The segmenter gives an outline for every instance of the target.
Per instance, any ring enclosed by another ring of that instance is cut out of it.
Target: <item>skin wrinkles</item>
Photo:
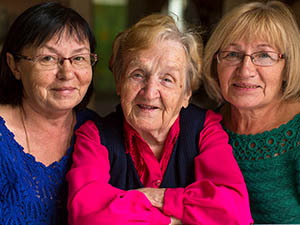
[[[72,66],[69,60],[65,60],[63,64],[55,69],[49,70],[41,70],[32,62],[25,60],[20,60],[16,65],[16,72],[14,73],[17,79],[21,79],[24,86],[24,99],[23,104],[31,105],[31,108],[41,113],[47,113],[52,114],[62,113],[71,109],[81,101],[84,96],[92,78],[92,69],[90,68],[79,70],[75,70]],[[31,57],[40,54],[52,54],[54,53],[60,56],[66,57],[70,57],[80,53],[90,53],[88,40],[79,43],[76,38],[65,35],[61,36],[59,41],[54,37],[43,46],[37,49],[32,47],[24,49],[21,54]]]
[[[222,63],[217,65],[218,76],[222,92],[224,99],[239,108],[250,108],[255,107],[257,108],[262,107],[275,99],[276,102],[280,100],[281,87],[283,78],[282,72],[285,64],[285,60],[281,60],[273,66],[265,67],[257,66],[253,64],[250,58],[246,56],[241,64],[232,66],[224,65]],[[258,41],[254,41],[250,43],[243,40],[229,46],[225,51],[240,51],[249,54],[260,51],[274,51],[280,53],[276,48],[271,48],[269,44]]]
[[[60,54],[60,50],[47,45],[47,44],[45,45],[41,48],[36,51],[36,55],[34,56],[49,54],[55,54],[59,56],[63,56]],[[83,47],[76,49],[72,50],[73,54],[72,56],[78,54],[88,54],[90,53],[90,49],[87,47]],[[50,52],[52,53],[48,53],[48,51]]]
[[[271,121],[277,121],[278,115],[286,121],[286,116],[281,115],[289,115],[285,111],[287,104],[281,101],[281,97],[283,78],[283,74],[285,63],[284,59],[279,60],[275,65],[265,67],[254,65],[251,60],[250,57],[246,56],[243,62],[237,65],[231,66],[220,63],[217,64],[217,71],[222,94],[225,100],[230,103],[230,106],[228,105],[221,110],[224,118],[224,125],[229,129],[240,134],[254,134],[264,130],[268,130],[278,126],[280,124],[275,124]],[[263,41],[259,40],[250,41],[243,39],[232,44],[223,50],[244,52],[242,53],[249,54],[261,51],[273,51],[282,54],[278,49]]]
[[[187,62],[184,49],[179,42],[171,40],[164,40],[150,46],[148,49],[139,51],[129,63],[119,83],[117,83],[117,92],[120,96],[121,103],[125,118],[132,127],[137,130],[142,137],[150,145],[151,149],[155,149],[154,145],[163,144],[170,128],[177,118],[182,107],[187,107],[190,96],[184,92],[184,85],[186,77],[186,72]]]

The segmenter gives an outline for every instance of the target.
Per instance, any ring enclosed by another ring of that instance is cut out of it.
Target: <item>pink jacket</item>
[[[170,224],[172,216],[180,219],[183,224],[224,225],[248,225],[253,222],[250,212],[247,190],[241,173],[232,153],[232,149],[228,142],[228,137],[220,124],[221,116],[209,110],[206,115],[204,127],[200,134],[199,145],[199,154],[195,159],[195,182],[184,188],[167,188],[164,195],[164,205],[162,211],[153,206],[143,193],[135,190],[125,191],[114,187],[109,184],[110,174],[109,175],[110,166],[107,148],[101,144],[98,130],[94,123],[89,121],[80,127],[76,132],[77,139],[73,156],[73,165],[67,176],[69,184],[69,196],[68,200],[69,220],[70,225],[123,224],[132,224],[136,225],[143,224]]]

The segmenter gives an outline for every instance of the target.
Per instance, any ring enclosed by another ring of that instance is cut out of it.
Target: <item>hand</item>
[[[153,206],[161,210],[163,209],[164,198],[164,194],[166,189],[164,188],[141,188],[137,190],[145,194],[149,201],[151,202],[152,206]]]
[[[171,217],[171,221],[170,225],[182,225],[182,222],[178,219],[174,217]]]

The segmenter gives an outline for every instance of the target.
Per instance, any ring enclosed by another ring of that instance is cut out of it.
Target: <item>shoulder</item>
[[[107,129],[109,129],[111,127],[118,127],[123,126],[123,113],[122,109],[120,105],[118,105],[115,111],[110,113],[104,117],[98,119],[100,120],[97,121],[97,125],[100,126],[104,127],[108,126]]]
[[[113,144],[117,139],[122,139],[123,135],[123,114],[120,106],[116,108],[118,109],[114,112],[112,112],[104,117],[99,116],[98,114],[91,110],[87,109],[78,113],[82,114],[79,116],[77,115],[80,119],[77,121],[76,130],[77,135],[81,133],[90,136],[100,136],[101,142],[105,146],[111,139]]]
[[[76,125],[77,129],[79,127],[87,121],[90,120],[96,123],[97,121],[101,119],[100,115],[99,115],[93,110],[86,108],[83,109],[76,112],[76,121],[77,119]]]
[[[184,108],[181,110],[179,119],[180,127],[181,132],[193,133],[197,134],[203,129],[204,121],[205,123],[206,112],[207,110],[201,108],[192,104],[191,104],[186,108]]]
[[[180,113],[180,118],[181,122],[186,123],[197,123],[197,122],[201,124],[206,123],[204,124],[216,123],[220,123],[222,120],[222,116],[220,113],[210,110],[204,109],[192,104],[190,104],[186,109],[182,109]]]
[[[186,108],[181,109],[180,115],[181,119],[185,119],[186,118],[190,120],[191,119],[203,119],[205,116],[207,110],[201,108],[193,104],[188,104],[190,105]]]
[[[13,107],[9,105],[4,105],[0,104],[0,115],[3,119],[8,120],[12,120],[16,115],[18,111],[18,107]]]
[[[18,118],[20,118],[20,114],[19,107],[13,107],[9,105],[0,105],[0,116],[5,122],[6,125],[8,129],[10,129],[13,131],[17,128],[19,127],[19,122]]]

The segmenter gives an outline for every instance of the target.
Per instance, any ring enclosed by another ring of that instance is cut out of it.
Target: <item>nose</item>
[[[256,67],[252,61],[251,56],[249,55],[245,55],[244,58],[240,64],[240,66],[238,68],[239,75],[242,77],[251,77],[255,76],[256,72]]]
[[[70,60],[63,60],[63,61],[59,63],[57,77],[59,78],[57,79],[64,80],[69,80],[73,79],[74,75],[74,73],[72,65]]]
[[[142,88],[140,93],[144,98],[149,100],[154,99],[158,97],[159,97],[159,85],[157,81],[152,77],[151,77],[145,81],[144,84],[143,88]]]

